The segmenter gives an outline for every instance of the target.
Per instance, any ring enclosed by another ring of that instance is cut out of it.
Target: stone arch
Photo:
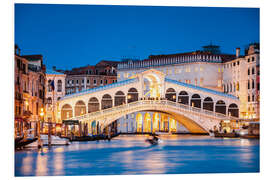
[[[141,113],[138,113],[136,116],[136,127],[137,127],[136,131],[138,132],[142,132],[143,128],[143,117]]]
[[[203,102],[203,109],[211,111],[213,111],[214,107],[214,103],[212,98],[210,97],[206,97]]]
[[[143,132],[151,132],[151,116],[149,112],[146,112],[144,116],[143,125]]]
[[[235,117],[239,117],[239,110],[238,106],[234,103],[233,103],[229,105],[228,110],[228,114]]]
[[[93,97],[89,99],[88,104],[88,113],[99,111],[99,102],[97,98],[95,97]]]
[[[193,94],[191,98],[191,104],[190,102],[191,106],[199,108],[201,108],[201,98],[199,94]]]
[[[223,114],[226,114],[226,105],[224,101],[222,100],[218,100],[216,103],[215,108],[215,112]]]
[[[71,105],[67,104],[66,103],[63,107],[62,105],[61,112],[61,120],[66,120],[72,117],[73,115],[73,110]]]
[[[86,107],[85,103],[81,100],[80,100],[76,102],[75,107],[75,116],[79,116],[85,114],[86,112]]]
[[[138,101],[138,92],[136,88],[130,88],[128,91],[128,96],[127,94],[128,102],[129,103],[133,102]]]
[[[176,93],[175,89],[171,88],[168,88],[166,91],[166,92],[165,96],[167,100],[171,101],[176,102]]]
[[[125,104],[125,98],[126,98],[124,93],[121,91],[117,91],[115,94],[114,99],[114,103],[115,101],[114,106],[118,106],[124,104]]]
[[[189,105],[189,96],[187,92],[185,91],[181,91],[178,96],[178,103]]]
[[[112,107],[112,103],[113,101],[111,95],[107,94],[103,95],[101,102],[101,109],[107,109]]]

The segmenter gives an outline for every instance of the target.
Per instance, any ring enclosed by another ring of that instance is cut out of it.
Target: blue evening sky
[[[44,57],[44,62],[49,69],[53,66],[64,69],[69,69],[76,67],[84,66],[88,64],[93,65],[102,60],[120,60],[124,57],[138,57],[142,60],[152,54],[166,54],[187,52],[201,49],[201,46],[212,43],[221,46],[222,52],[226,53],[235,54],[235,47],[240,47],[243,55],[243,48],[250,43],[255,42],[259,42],[259,8],[216,8],[170,7],[138,6],[104,6],[82,5],[57,5],[35,4],[15,4],[15,41],[22,50],[22,55],[33,54],[42,54]]]

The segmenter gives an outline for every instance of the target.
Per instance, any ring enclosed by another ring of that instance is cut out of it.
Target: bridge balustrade
[[[149,105],[161,105],[166,107],[168,106],[172,106],[182,110],[182,111],[194,113],[194,112],[199,113],[201,113],[210,116],[214,116],[215,118],[222,119],[238,119],[234,117],[229,117],[223,114],[199,108],[190,106],[189,105],[181,104],[167,100],[140,100],[138,101],[132,102],[130,103],[112,107],[110,108],[94,112],[93,112],[79,116],[73,117],[71,119],[79,120],[86,119],[90,117],[92,118],[97,117],[102,115],[107,116],[105,115],[109,116],[112,113],[116,112],[119,113],[118,111],[124,111],[128,110],[132,107],[136,107],[139,105],[149,107]]]

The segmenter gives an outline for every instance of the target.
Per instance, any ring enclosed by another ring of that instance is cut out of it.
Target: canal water
[[[49,175],[53,176],[62,175],[110,175],[133,174],[164,174],[199,173],[232,173],[259,172],[259,140],[249,139],[219,139],[207,136],[177,135],[161,136],[162,142],[157,145],[151,145],[145,142],[147,136],[143,135],[122,135],[110,141],[88,142],[73,142],[68,146],[45,148],[41,150],[29,149],[20,150],[15,152],[15,176],[44,176]]]

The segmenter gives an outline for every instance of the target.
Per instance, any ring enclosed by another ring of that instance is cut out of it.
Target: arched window
[[[223,113],[221,114],[226,114],[226,105],[224,101],[220,100],[218,102],[217,100],[215,107],[216,111],[214,112]]]
[[[176,93],[174,89],[172,88],[170,88],[166,90],[166,92],[165,96],[167,100],[171,101],[176,102]]]
[[[104,94],[106,95],[103,95],[101,103],[101,108],[103,109],[107,109],[112,107],[112,101],[113,101],[111,96],[108,94]]]
[[[84,102],[80,100],[77,102],[76,101],[75,108],[75,116],[80,116],[86,113],[86,106]]]
[[[237,105],[233,103],[234,104],[230,104],[228,108],[228,113],[230,116],[239,117],[239,110]]]
[[[203,102],[203,109],[210,111],[213,111],[214,103],[212,98],[210,97],[206,97]]]
[[[202,108],[201,107],[201,99],[200,95],[196,94],[193,94],[191,98],[191,103],[190,103],[192,107]]]
[[[136,88],[130,88],[128,91],[128,97],[127,95],[128,103],[130,103],[136,101],[138,101],[139,96],[138,98],[138,92]]]
[[[95,97],[93,97],[89,99],[88,104],[88,113],[99,111],[99,102],[97,98]]]
[[[59,80],[57,82],[57,92],[62,92],[62,82],[63,81]]]
[[[121,91],[117,91],[114,98],[115,104],[114,102],[115,106],[119,106],[120,105],[125,104],[125,98],[126,100],[125,94]]]
[[[53,98],[49,97],[47,99],[47,104],[52,104],[52,99]]]
[[[178,103],[184,104],[188,105],[189,103],[189,96],[187,92],[185,91],[181,91],[178,96]]]

